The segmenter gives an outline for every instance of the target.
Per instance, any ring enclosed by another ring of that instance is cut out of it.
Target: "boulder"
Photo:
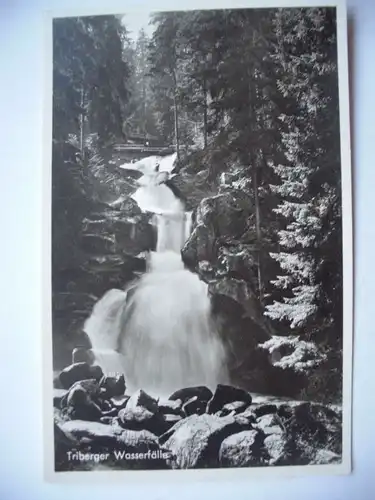
[[[61,407],[65,416],[72,420],[99,421],[103,414],[102,410],[90,394],[82,384],[78,382],[68,391],[67,395],[62,398],[61,403]]]
[[[102,369],[96,365],[91,365],[85,362],[73,364],[67,367],[60,372],[59,379],[63,388],[68,390],[75,382],[89,379],[94,379],[99,381],[103,375]]]
[[[78,445],[78,440],[75,439],[74,436],[66,433],[62,430],[59,424],[54,423],[54,453],[55,471],[62,471],[71,469],[71,464],[67,457],[69,452],[73,451]]]
[[[182,405],[195,396],[200,402],[208,402],[212,398],[213,394],[211,390],[205,386],[195,386],[181,389],[174,392],[168,399],[172,401],[181,400]]]
[[[224,406],[229,403],[239,402],[243,402],[248,406],[250,406],[252,402],[252,398],[250,394],[244,390],[239,388],[227,385],[219,384],[216,389],[212,397],[208,402],[206,411],[210,414],[213,414],[223,409]]]
[[[244,425],[236,421],[234,417],[219,417],[215,415],[203,414],[205,415],[193,415],[178,422],[162,436],[158,439],[163,449],[170,453],[170,457],[166,462],[174,469],[182,468],[217,467],[219,464],[219,451],[222,441],[229,436],[247,428]]]
[[[279,434],[281,435],[285,433],[284,428],[280,418],[274,414],[266,414],[256,419],[254,427],[262,431],[266,435],[275,434]]]
[[[276,414],[278,410],[278,406],[274,404],[263,404],[256,406],[253,410],[254,414],[257,418],[261,417],[265,415],[274,414]]]
[[[66,435],[72,436],[76,442],[84,443],[91,446],[96,449],[98,448],[112,450],[121,444],[120,437],[123,431],[113,426],[104,424],[100,422],[93,422],[81,420],[72,420],[60,424],[61,431]]]
[[[104,396],[109,399],[115,397],[122,396],[125,394],[126,386],[125,382],[125,378],[123,374],[113,377],[107,376],[103,376],[100,381],[99,385],[103,390]]]
[[[205,401],[200,400],[197,396],[193,396],[193,397],[189,399],[183,404],[182,409],[185,415],[187,416],[194,415],[194,414],[199,415],[204,414],[206,410],[207,402]]]
[[[63,389],[58,389],[54,388],[53,393],[53,403],[54,407],[60,409],[61,407],[61,403],[64,397],[67,395],[68,391]]]
[[[219,295],[227,297],[233,300],[242,307],[242,316],[245,316],[251,319],[254,324],[260,328],[265,330],[266,334],[264,338],[268,338],[268,324],[262,313],[257,296],[254,289],[251,284],[242,279],[227,277],[210,282],[208,290],[211,296]]]
[[[248,407],[248,403],[241,401],[236,401],[229,403],[225,404],[220,412],[220,416],[222,416],[240,414]]]
[[[194,271],[198,270],[200,261],[203,261],[209,263],[215,260],[216,238],[211,228],[208,228],[201,224],[194,227],[188,239],[181,250],[181,255],[185,264],[190,270]]]
[[[156,400],[143,391],[141,390],[133,394],[129,399],[125,407],[119,411],[118,415],[119,423],[123,428],[131,430],[147,430],[156,435],[161,435],[172,425],[166,421],[164,414],[160,412]]]
[[[111,397],[110,402],[112,407],[117,409],[118,410],[124,409],[130,397],[126,395],[121,396]]]
[[[222,441],[219,452],[219,461],[221,466],[228,467],[240,467],[259,466],[266,465],[267,461],[268,455],[264,447],[264,435],[256,430],[248,430],[231,435]]]
[[[158,405],[159,411],[165,414],[183,415],[182,408],[182,401],[179,399],[175,400],[160,400],[158,401]]]
[[[257,420],[256,426],[268,434],[264,442],[271,459],[269,464],[276,465],[303,465],[329,463],[331,459],[336,462],[340,460],[341,454],[342,437],[341,418],[336,412],[325,406],[311,403],[285,404],[280,405],[276,414],[264,415]]]
[[[196,220],[197,224],[202,224],[207,227],[213,227],[216,237],[237,237],[241,235],[247,230],[249,220],[253,212],[252,201],[249,195],[240,190],[232,189],[210,197],[204,198],[199,205],[197,209]]]
[[[91,349],[87,349],[80,347],[78,347],[73,349],[72,356],[72,364],[80,363],[84,362],[90,365],[94,364],[95,360],[95,357]]]
[[[283,434],[271,434],[266,436],[264,440],[264,447],[270,458],[269,465],[273,465],[282,464],[283,458],[286,452],[287,440]],[[296,465],[291,463],[290,463],[290,465]]]

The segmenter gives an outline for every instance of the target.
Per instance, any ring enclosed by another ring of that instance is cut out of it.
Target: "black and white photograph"
[[[343,126],[347,121],[346,92],[340,93],[346,67],[339,67],[346,37],[337,6],[263,7],[127,12],[72,16],[52,18],[52,122],[48,146],[51,159],[51,216],[50,353],[48,405],[53,434],[49,445],[55,474],[78,472],[167,471],[216,469],[273,470],[287,467],[304,471],[346,465],[349,459],[350,430],[344,419],[350,411],[351,334],[351,288],[350,231],[350,184],[350,149]]]

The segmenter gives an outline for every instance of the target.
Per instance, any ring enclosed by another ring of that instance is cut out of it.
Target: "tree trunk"
[[[81,108],[80,119],[80,145],[81,161],[85,160],[84,159],[85,154],[84,147],[84,114],[83,110],[84,102],[84,89],[82,84],[81,93],[81,97],[80,104]]]
[[[262,238],[261,231],[260,210],[258,190],[259,189],[258,185],[257,166],[253,156],[253,161],[251,166],[252,176],[252,180],[254,196],[255,213],[256,225],[256,230],[258,253],[258,278],[259,294],[259,298],[261,305],[263,302],[263,284],[262,261]]]
[[[204,146],[205,150],[207,148],[208,140],[208,119],[207,98],[207,91],[206,80],[204,80],[203,85],[203,90],[204,100],[203,105],[204,133]]]
[[[263,305],[263,283],[262,260],[262,245],[261,222],[259,199],[258,172],[257,155],[256,151],[250,150],[250,165],[252,176],[252,184],[254,196],[254,200],[256,224],[256,230],[258,253],[258,276],[259,298],[260,304]],[[256,88],[256,84],[250,72],[251,65],[249,60],[248,67],[248,104],[250,128],[250,135],[257,133],[257,125],[256,127],[257,119],[255,109],[255,102],[257,90]],[[254,34],[253,37],[253,44],[254,40]]]
[[[179,118],[177,98],[177,78],[175,72],[173,72],[173,93],[174,115],[174,123],[175,139],[175,143],[177,156],[177,160],[181,159],[180,158],[180,147],[179,126]]]

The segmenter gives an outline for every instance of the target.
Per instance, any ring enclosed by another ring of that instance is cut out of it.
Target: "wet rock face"
[[[230,376],[236,383],[254,391],[267,391],[266,371],[271,367],[266,355],[257,349],[257,345],[269,339],[270,327],[260,307],[257,289],[257,261],[255,245],[256,241],[252,200],[243,190],[228,188],[213,196],[202,199],[196,208],[192,231],[190,236],[182,250],[182,257],[187,267],[198,274],[201,279],[208,283],[208,289],[211,300],[213,316],[219,333],[227,346]]]
[[[220,193],[214,196],[203,199],[197,208],[196,215],[196,224],[212,228],[217,238],[222,237],[226,239],[240,237],[243,235],[248,228],[249,219],[252,214],[252,203],[250,197],[242,191],[233,189],[229,191]]]

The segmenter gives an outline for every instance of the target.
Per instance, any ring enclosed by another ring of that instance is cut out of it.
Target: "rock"
[[[263,405],[256,406],[253,411],[256,418],[263,417],[261,416],[278,413],[277,412],[278,410],[278,406],[274,404],[261,404]]]
[[[69,366],[60,372],[59,379],[63,388],[68,390],[75,382],[89,379],[94,379],[99,381],[103,375],[102,369],[96,365],[91,366],[87,363],[84,362],[80,363],[76,363]]]
[[[172,401],[181,400],[181,403],[184,404],[189,400],[195,396],[199,401],[207,403],[213,396],[212,391],[208,388],[204,386],[196,386],[194,387],[190,387],[181,389],[173,393],[168,399]]]
[[[134,393],[133,393],[128,402],[128,407],[142,406],[148,410],[153,413],[158,413],[158,404],[157,400],[142,390],[140,390]]]
[[[264,447],[264,435],[256,430],[249,430],[234,434],[233,434],[226,438],[221,444],[219,452],[219,459],[220,465],[227,467],[239,467],[258,466],[265,465],[268,457]]]
[[[76,383],[61,400],[61,405],[64,415],[73,420],[99,421],[103,414],[102,410],[82,384],[83,383]]]
[[[210,282],[208,290],[210,295],[221,295],[229,297],[243,308],[243,314],[250,318],[254,323],[267,332],[267,340],[268,338],[268,324],[262,313],[257,296],[251,284],[242,279],[238,279],[230,277],[227,277]]]
[[[181,250],[181,254],[183,261],[188,268],[193,271],[197,270],[201,261],[209,263],[215,260],[215,243],[216,241],[214,233],[208,228],[203,225],[197,225],[192,231],[188,239]]]
[[[248,229],[248,222],[253,212],[252,201],[250,197],[241,190],[232,189],[225,192],[203,199],[197,209],[196,220],[198,224],[202,224],[207,227],[214,227],[215,237],[234,237],[242,235]]]
[[[100,381],[99,386],[104,390],[104,394],[108,399],[119,396],[123,396],[125,393],[126,387],[124,374],[115,377],[103,376]]]
[[[125,395],[122,396],[112,397],[110,401],[112,407],[116,408],[119,410],[125,407],[130,397]]]
[[[129,399],[125,407],[118,412],[119,423],[123,428],[133,430],[147,430],[156,435],[161,435],[171,426],[166,421],[165,417],[159,410],[156,400],[143,391],[141,390],[133,394]]]
[[[267,414],[258,418],[254,427],[262,431],[265,435],[276,434],[283,434],[284,432],[283,426],[280,419],[277,415],[273,414]]]
[[[173,469],[182,468],[217,467],[219,464],[219,451],[222,441],[230,435],[244,430],[244,426],[237,422],[234,417],[219,417],[215,415],[203,414],[205,415],[193,415],[178,422],[159,439],[162,449],[170,452],[171,456],[167,462]]]
[[[63,387],[60,380],[59,375],[59,374],[56,376],[54,376],[53,383],[54,390],[55,389],[63,389]]]
[[[61,408],[61,403],[64,397],[67,395],[68,391],[63,389],[56,389],[56,387],[53,391],[53,404],[55,408]]]
[[[74,348],[72,354],[72,364],[80,363],[84,362],[90,365],[94,364],[95,361],[95,357],[91,349],[86,349],[82,348],[78,347],[80,348]]]
[[[163,469],[167,468],[166,459],[170,455],[159,447],[157,437],[147,430],[138,431],[130,430],[123,430],[122,434],[119,437],[120,446],[118,448],[117,454],[116,467],[122,470],[127,469]]]
[[[277,465],[304,465],[328,462],[332,459],[337,461],[341,454],[341,418],[332,410],[322,405],[309,403],[301,403],[296,405],[286,404],[280,405],[276,414],[264,415],[257,422],[257,427],[263,427],[264,433],[270,433],[265,440],[265,446],[271,458],[270,464]]]
[[[238,418],[246,419],[250,426],[251,423],[252,424],[256,423],[256,418],[253,412],[253,408],[251,407],[247,407],[244,411],[237,413],[236,416]]]
[[[206,401],[202,401],[196,396],[193,397],[189,399],[183,404],[182,409],[185,415],[188,416],[195,414],[200,415],[204,413],[206,409],[207,403]]]
[[[121,249],[126,249],[126,253],[135,256],[145,251],[154,250],[156,246],[156,239],[154,227],[152,225],[148,216],[144,214],[136,217],[123,219],[115,224],[114,228],[117,243]]]
[[[342,462],[342,457],[339,455],[331,451],[326,449],[322,449],[317,452],[314,458],[311,462],[310,465],[319,465],[334,464],[338,464]]]
[[[111,235],[107,235],[102,233],[94,232],[96,233],[87,233],[82,234],[82,247],[83,251],[89,254],[99,255],[109,253],[115,253],[117,249],[115,236]]]
[[[54,452],[55,470],[58,471],[68,470],[72,467],[67,458],[67,453],[74,451],[75,447],[77,447],[79,443],[73,436],[64,432],[58,424],[54,423]]]
[[[100,418],[100,422],[104,424],[111,425],[113,422],[113,417],[109,416],[105,416]]]
[[[62,292],[58,293],[53,293],[52,300],[52,306],[54,314],[58,315],[60,313],[66,314],[69,310],[70,313],[80,311],[85,314],[90,313],[91,310],[98,298],[93,294],[74,292]]]
[[[164,415],[165,420],[170,426],[171,427],[176,423],[180,421],[183,417],[181,415],[171,414],[168,414]]]
[[[76,420],[72,421],[67,421],[60,425],[62,432],[71,435],[77,441],[82,443],[89,444],[96,448],[103,448],[112,449],[121,444],[120,437],[123,431],[115,427],[98,422],[92,422],[81,420]]]
[[[274,465],[280,462],[283,458],[285,453],[285,449],[287,441],[284,435],[276,434],[271,434],[264,439],[264,445],[266,450],[270,457],[269,465]]]
[[[217,412],[221,410],[226,404],[230,403],[239,402],[243,402],[249,406],[252,402],[252,398],[250,394],[242,389],[235,387],[227,385],[219,384],[216,389],[215,392],[210,400],[207,405],[207,413],[212,414]]]
[[[242,414],[243,410],[248,406],[246,402],[240,401],[236,401],[231,403],[225,404],[220,412],[220,416],[224,416],[232,414],[232,415],[237,414]]]
[[[158,401],[158,405],[159,411],[165,414],[183,415],[182,408],[182,401],[179,399],[175,400],[164,400]]]

